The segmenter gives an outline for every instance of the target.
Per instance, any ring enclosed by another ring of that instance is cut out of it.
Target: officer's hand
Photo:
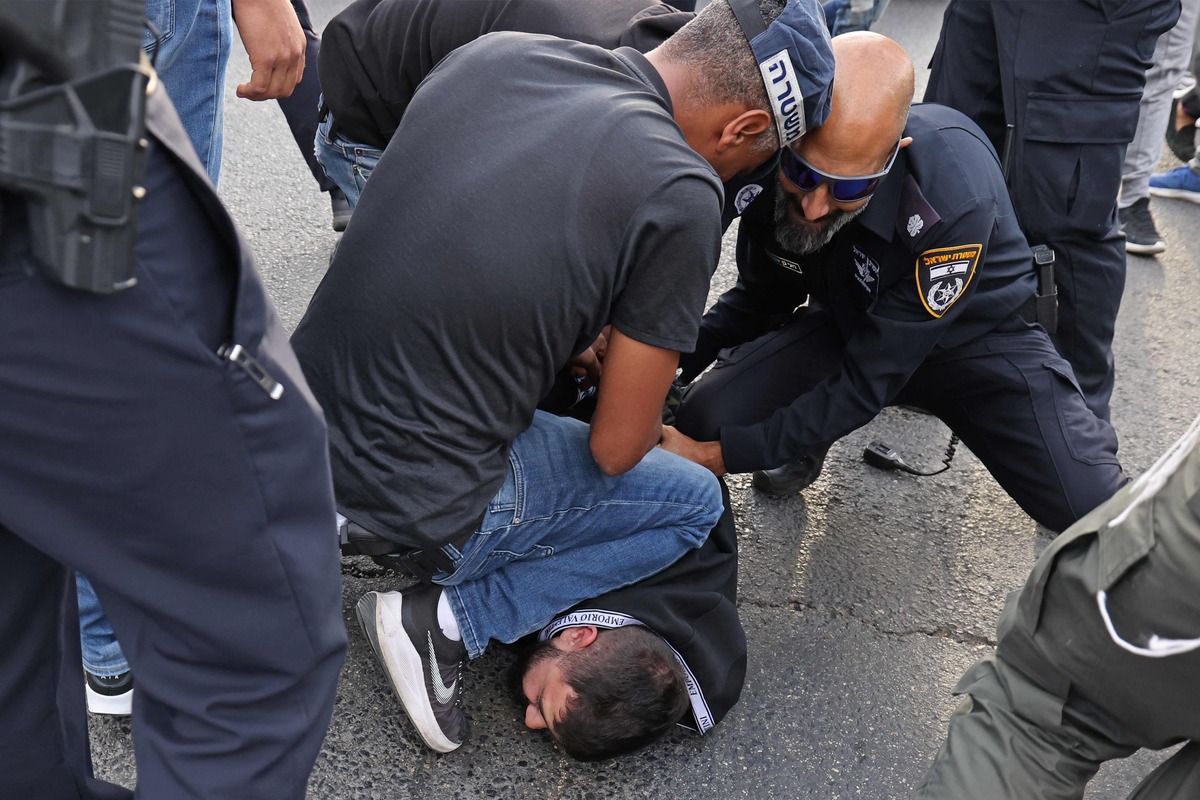
[[[598,385],[602,370],[602,363],[607,350],[607,335],[610,326],[605,326],[601,333],[589,348],[571,359],[568,363],[567,367],[570,374],[575,377],[584,379],[581,383],[581,388],[590,388]]]
[[[672,426],[664,425],[659,446],[668,451],[676,454],[707,468],[718,477],[723,477],[726,473],[720,441],[701,442],[684,435]]]
[[[300,82],[305,66],[306,40],[298,18],[289,0],[232,0],[234,20],[249,57],[252,70],[251,81],[237,85],[237,96],[258,101],[290,96],[294,88]]]

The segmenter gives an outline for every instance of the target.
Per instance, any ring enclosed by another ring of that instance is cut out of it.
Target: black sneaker
[[[132,713],[133,680],[132,673],[128,670],[116,676],[97,676],[84,669],[87,704],[87,708],[90,713],[107,715],[128,716]]]
[[[335,232],[341,232],[345,230],[352,215],[353,210],[350,205],[348,200],[343,192],[338,187],[334,187],[329,190],[332,214],[332,227]]]
[[[1134,202],[1131,206],[1118,210],[1119,227],[1126,238],[1125,250],[1129,253],[1144,255],[1151,255],[1164,252],[1167,246],[1156,229],[1149,207],[1149,197],[1144,197]]]
[[[461,668],[467,653],[463,644],[449,639],[443,634],[437,620],[437,606],[442,591],[440,587],[421,584],[398,592],[368,592],[357,602],[357,616],[377,658],[409,717],[427,745],[437,752],[450,752],[460,747],[468,732],[468,722],[459,705],[461,690]]]
[[[825,457],[825,453],[812,454],[774,469],[753,472],[752,485],[756,490],[769,496],[780,497],[794,494],[811,485],[820,475]]]

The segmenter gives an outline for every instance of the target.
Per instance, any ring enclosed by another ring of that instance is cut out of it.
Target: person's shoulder
[[[909,153],[923,160],[931,160],[936,162],[973,161],[978,160],[980,169],[986,172],[999,169],[999,160],[988,138],[975,122],[958,110],[933,103],[922,103],[912,106],[904,134],[913,138]]]
[[[987,137],[973,121],[957,110],[934,104],[914,105],[904,134],[914,139],[906,150],[908,170],[929,202],[943,214],[976,201],[994,202],[1007,195],[1000,160]]]

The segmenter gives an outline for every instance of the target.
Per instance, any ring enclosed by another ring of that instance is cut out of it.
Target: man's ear
[[[766,131],[772,125],[772,119],[770,114],[764,110],[758,109],[751,109],[743,112],[731,120],[724,126],[717,144],[717,152],[722,152],[731,147],[741,146]]]
[[[590,646],[595,642],[599,631],[595,626],[586,625],[567,628],[554,638],[555,647],[564,652],[576,652]]]
[[[900,140],[899,147],[903,149],[913,142],[913,137],[909,136],[905,136]]]

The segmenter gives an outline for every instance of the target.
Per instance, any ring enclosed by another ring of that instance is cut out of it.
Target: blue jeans
[[[367,180],[384,151],[348,139],[337,133],[329,135],[334,123],[332,114],[327,113],[319,125],[314,143],[316,158],[328,177],[342,190],[352,210],[356,205]]]
[[[147,19],[159,30],[158,38],[148,29],[145,36],[145,47],[195,149],[213,184],[217,184],[221,165],[224,87],[226,68],[229,59],[232,34],[230,0],[146,0]]]
[[[79,620],[84,668],[92,674],[109,677],[118,675],[128,670],[128,664],[117,641],[112,628],[89,580],[81,574],[76,574],[76,585],[79,613]]]
[[[472,659],[483,654],[489,640],[512,642],[543,627],[557,614],[576,604],[656,574],[704,542],[724,509],[719,483],[707,469],[655,447],[635,468],[619,476],[605,476],[594,462],[589,445],[589,427],[582,422],[537,411],[530,427],[512,442],[509,476],[490,504],[478,529],[459,552],[452,544],[445,548],[456,564],[455,572],[434,577],[444,587]]]
[[[832,36],[855,31],[869,31],[885,10],[889,0],[827,0],[823,5],[828,27]]]

